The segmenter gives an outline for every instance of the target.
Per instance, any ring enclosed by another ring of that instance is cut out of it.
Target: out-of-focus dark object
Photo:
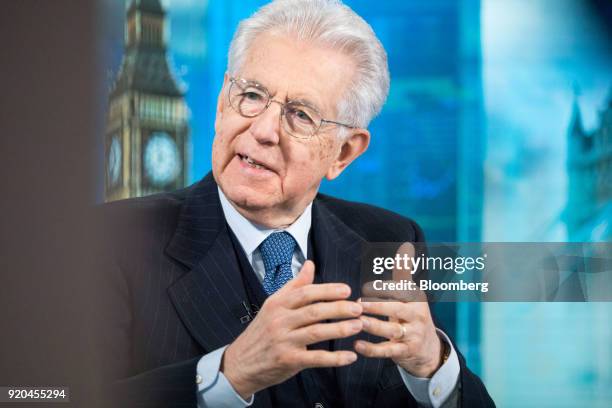
[[[95,196],[95,170],[100,159],[95,150],[101,109],[97,67],[96,42],[97,18],[95,1],[52,0],[3,1],[0,16],[0,37],[3,41],[0,69],[2,84],[0,95],[0,152],[1,156],[0,245],[0,321],[2,325],[0,339],[0,386],[70,386],[71,406],[94,406],[89,400],[94,395],[91,386],[97,382],[89,325],[95,318],[88,304],[92,253],[96,246],[90,215]],[[34,405],[43,407],[48,405],[42,402]]]

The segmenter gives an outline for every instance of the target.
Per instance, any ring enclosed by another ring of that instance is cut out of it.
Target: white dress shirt
[[[254,395],[247,401],[243,400],[235,391],[227,379],[219,369],[225,346],[204,355],[198,362],[196,375],[198,408],[237,407],[243,407],[250,406],[254,400]],[[405,370],[398,366],[398,370],[405,385],[421,406],[439,408],[451,394],[457,384],[460,368],[457,355],[448,337],[441,330],[437,330],[439,335],[450,347],[451,351],[448,359],[431,378],[419,378],[413,376]],[[219,196],[226,221],[238,240],[248,260],[261,282],[266,274],[259,246],[270,234],[281,230],[262,227],[251,222],[241,215],[232,205],[219,188]],[[308,247],[308,235],[312,222],[312,203],[310,203],[300,217],[292,224],[283,230],[291,235],[297,243],[292,260],[292,271],[294,276],[298,273],[306,259]]]

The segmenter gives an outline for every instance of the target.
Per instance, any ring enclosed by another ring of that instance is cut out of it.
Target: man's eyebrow
[[[241,78],[249,84],[254,85],[255,85],[259,88],[261,88],[267,91],[268,91],[267,87],[266,87],[258,81],[253,79],[247,78]]]
[[[310,108],[314,110],[319,113],[321,112],[320,108],[314,103],[307,99],[302,98],[298,98],[296,99],[288,99],[288,102],[292,102],[301,104]]]
[[[322,112],[318,105],[310,100],[306,98],[302,97],[294,98],[290,98],[286,98],[286,102],[295,102],[300,103],[315,110],[320,114]],[[269,90],[269,89],[260,82],[254,79],[250,78],[242,78],[248,83],[256,86],[260,88],[265,90],[271,97],[275,96]]]

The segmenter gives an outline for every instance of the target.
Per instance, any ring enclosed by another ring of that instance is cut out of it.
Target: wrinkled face
[[[250,212],[274,212],[299,215],[314,197],[323,177],[333,178],[337,175],[331,168],[338,156],[342,144],[337,135],[339,128],[335,126],[323,126],[315,136],[309,139],[297,139],[286,133],[280,121],[281,106],[274,102],[260,115],[253,118],[244,118],[230,106],[227,95],[230,83],[227,76],[219,97],[215,127],[216,133],[213,145],[213,175],[226,196],[238,207]],[[333,120],[337,118],[336,105],[352,77],[354,66],[350,59],[337,51],[298,41],[290,37],[266,33],[258,36],[253,43],[237,77],[257,82],[267,89],[273,100],[283,102],[301,100],[315,106],[323,118]]]

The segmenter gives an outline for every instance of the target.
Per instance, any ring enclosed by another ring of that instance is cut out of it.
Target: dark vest
[[[268,388],[273,406],[278,407],[314,407],[318,403],[325,407],[341,407],[340,402],[336,400],[337,391],[329,386],[336,384],[335,371],[331,369],[308,369],[280,384]],[[242,279],[249,304],[245,306],[250,310],[250,315],[252,319],[268,297],[265,292],[255,272],[249,262],[238,240],[228,226],[227,227],[240,269]],[[333,342],[323,342],[307,347],[311,349],[324,349],[331,350]],[[308,259],[314,259],[311,240],[313,238],[309,235],[308,248]],[[315,273],[315,283],[320,283],[320,275]]]

